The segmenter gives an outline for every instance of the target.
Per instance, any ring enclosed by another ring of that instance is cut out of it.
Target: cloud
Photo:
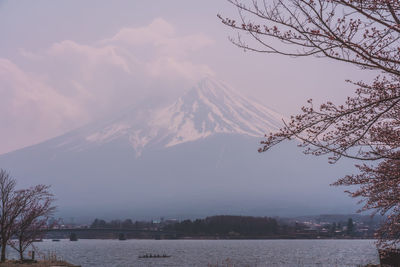
[[[116,33],[113,37],[109,38],[99,41],[99,43],[124,43],[130,45],[142,45],[151,44],[158,45],[162,40],[166,40],[171,38],[175,35],[175,31],[174,27],[162,18],[157,18],[148,25],[144,27],[134,28],[123,28]]]
[[[192,62],[188,61],[179,61],[172,57],[163,57],[155,61],[149,62],[146,66],[146,72],[150,75],[157,78],[161,78],[165,80],[172,80],[177,79],[178,81],[180,77],[184,77],[189,80],[194,81],[204,76],[213,74],[212,70],[206,65],[193,64]]]
[[[203,34],[178,35],[174,26],[163,19],[159,18],[152,21],[149,25],[141,27],[124,27],[110,37],[84,44],[71,40],[65,40],[54,43],[38,51],[31,51],[25,47],[19,49],[24,69],[7,59],[0,59],[0,95],[8,104],[0,108],[2,114],[0,122],[6,125],[7,131],[2,131],[0,137],[4,140],[14,132],[13,140],[7,148],[1,147],[0,153],[40,141],[116,111],[156,97],[168,100],[180,94],[206,75],[212,75],[213,71],[205,64],[190,60],[190,55],[213,44],[213,40]]]
[[[2,103],[0,106],[0,123],[1,127],[0,136],[0,140],[2,140],[1,152],[9,151],[18,147],[29,145],[41,141],[50,136],[59,134],[71,127],[76,126],[76,119],[83,119],[88,116],[83,109],[77,105],[72,100],[58,93],[55,89],[48,86],[35,76],[25,72],[9,60],[0,58],[0,94]]]
[[[120,68],[124,71],[129,73],[129,70],[127,61],[117,53],[117,47],[113,46],[95,47],[86,45],[82,45],[69,40],[58,43],[53,44],[46,54],[48,58],[57,58],[71,62],[75,60],[80,60],[82,64],[83,62],[85,67],[89,69],[93,69],[96,65],[101,64],[108,64]]]
[[[55,43],[45,51],[36,55],[31,52],[24,51],[24,55],[31,60],[35,60],[40,65],[48,76],[48,82],[65,95],[73,95],[77,101],[88,101],[87,105],[91,106],[96,105],[94,113],[106,112],[118,102],[120,106],[129,106],[135,98],[139,101],[153,95],[175,95],[206,75],[213,75],[212,70],[204,64],[191,62],[187,57],[192,53],[213,44],[213,40],[202,34],[194,34],[182,36],[177,35],[174,27],[166,21],[160,18],[144,27],[132,28],[123,28],[111,37],[97,41],[90,45],[80,44],[71,40],[67,40]]]
[[[145,46],[148,48],[154,49],[159,55],[178,56],[183,56],[213,44],[213,40],[203,34],[194,34],[183,36],[177,36],[174,27],[162,18],[157,18],[152,23],[145,27],[139,28],[123,28],[111,38],[100,41],[99,44],[117,44],[124,47],[139,46]]]

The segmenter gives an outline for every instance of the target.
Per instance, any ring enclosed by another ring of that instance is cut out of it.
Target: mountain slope
[[[243,97],[225,84],[209,79],[204,79],[198,86],[187,93],[179,99],[171,106],[158,112],[152,122],[153,125],[166,129],[166,146],[171,146],[177,144],[195,140],[209,136],[216,133],[240,134],[257,137],[262,137],[266,132],[275,131],[281,126],[281,120],[283,116]]]
[[[92,145],[102,145],[117,139],[122,139],[128,142],[139,156],[145,147],[150,146],[168,147],[187,142],[201,139],[218,133],[246,135],[261,138],[265,133],[277,130],[281,124],[282,115],[244,97],[222,82],[208,78],[202,81],[171,105],[161,109],[153,110],[132,110],[111,120],[90,125],[77,132],[73,138],[66,138],[59,140],[55,146],[79,149]]]

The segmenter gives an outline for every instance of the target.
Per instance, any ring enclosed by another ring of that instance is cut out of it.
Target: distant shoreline
[[[205,236],[185,236],[187,237],[173,238],[128,238],[124,240],[119,240],[122,242],[128,240],[376,240],[376,238],[370,237],[252,237],[248,236],[238,237],[227,237]],[[80,238],[80,240],[118,240],[118,238]],[[66,237],[64,238],[59,238],[62,240],[70,240]],[[50,238],[45,240],[52,240]]]

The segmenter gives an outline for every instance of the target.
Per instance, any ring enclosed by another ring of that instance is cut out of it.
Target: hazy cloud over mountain
[[[25,59],[24,70],[8,59],[0,59],[0,96],[7,104],[0,107],[0,112],[8,115],[1,117],[2,123],[6,125],[6,130],[1,133],[1,138],[11,141],[0,149],[1,153],[20,147],[22,138],[24,146],[40,141],[97,118],[143,101],[156,102],[168,100],[180,93],[206,75],[212,75],[213,71],[206,65],[187,60],[187,55],[211,45],[213,40],[203,34],[178,35],[172,25],[162,18],[157,18],[148,25],[135,28],[123,28],[112,36],[89,44],[83,44],[70,40],[66,40],[54,43],[44,50],[34,51],[20,49],[20,53]],[[29,139],[23,136],[26,132],[30,133]]]
[[[323,100],[342,101],[352,88],[343,82],[348,78],[367,80],[371,76],[367,71],[362,78],[354,67],[338,63],[324,61],[313,58],[293,58],[244,52],[228,42],[228,36],[236,36],[236,32],[227,29],[215,15],[219,13],[225,15],[236,14],[237,10],[224,0],[209,0],[195,1],[173,0],[136,1],[126,0],[76,0],[62,1],[40,0],[35,1],[21,0],[17,1],[0,1],[0,31],[3,37],[0,43],[0,97],[4,104],[0,108],[1,116],[0,120],[5,126],[0,136],[0,154],[9,151],[39,142],[113,113],[139,104],[151,107],[170,102],[199,81],[203,76],[214,76],[231,84],[244,95],[286,115],[295,114],[310,96],[317,102]]]

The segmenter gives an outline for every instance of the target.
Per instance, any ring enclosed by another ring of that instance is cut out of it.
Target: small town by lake
[[[55,255],[59,258],[74,264],[86,267],[117,267],[140,266],[255,266],[268,266],[290,267],[305,266],[309,267],[318,266],[356,267],[363,265],[379,263],[378,255],[374,240],[266,240],[140,240],[134,239],[121,241],[117,240],[95,240],[81,239],[76,242],[72,242],[67,239],[62,239],[58,242],[47,239],[42,242],[36,242],[35,246],[42,256]],[[138,258],[143,254],[164,255],[170,255],[170,258]],[[9,250],[8,257],[18,257]]]

